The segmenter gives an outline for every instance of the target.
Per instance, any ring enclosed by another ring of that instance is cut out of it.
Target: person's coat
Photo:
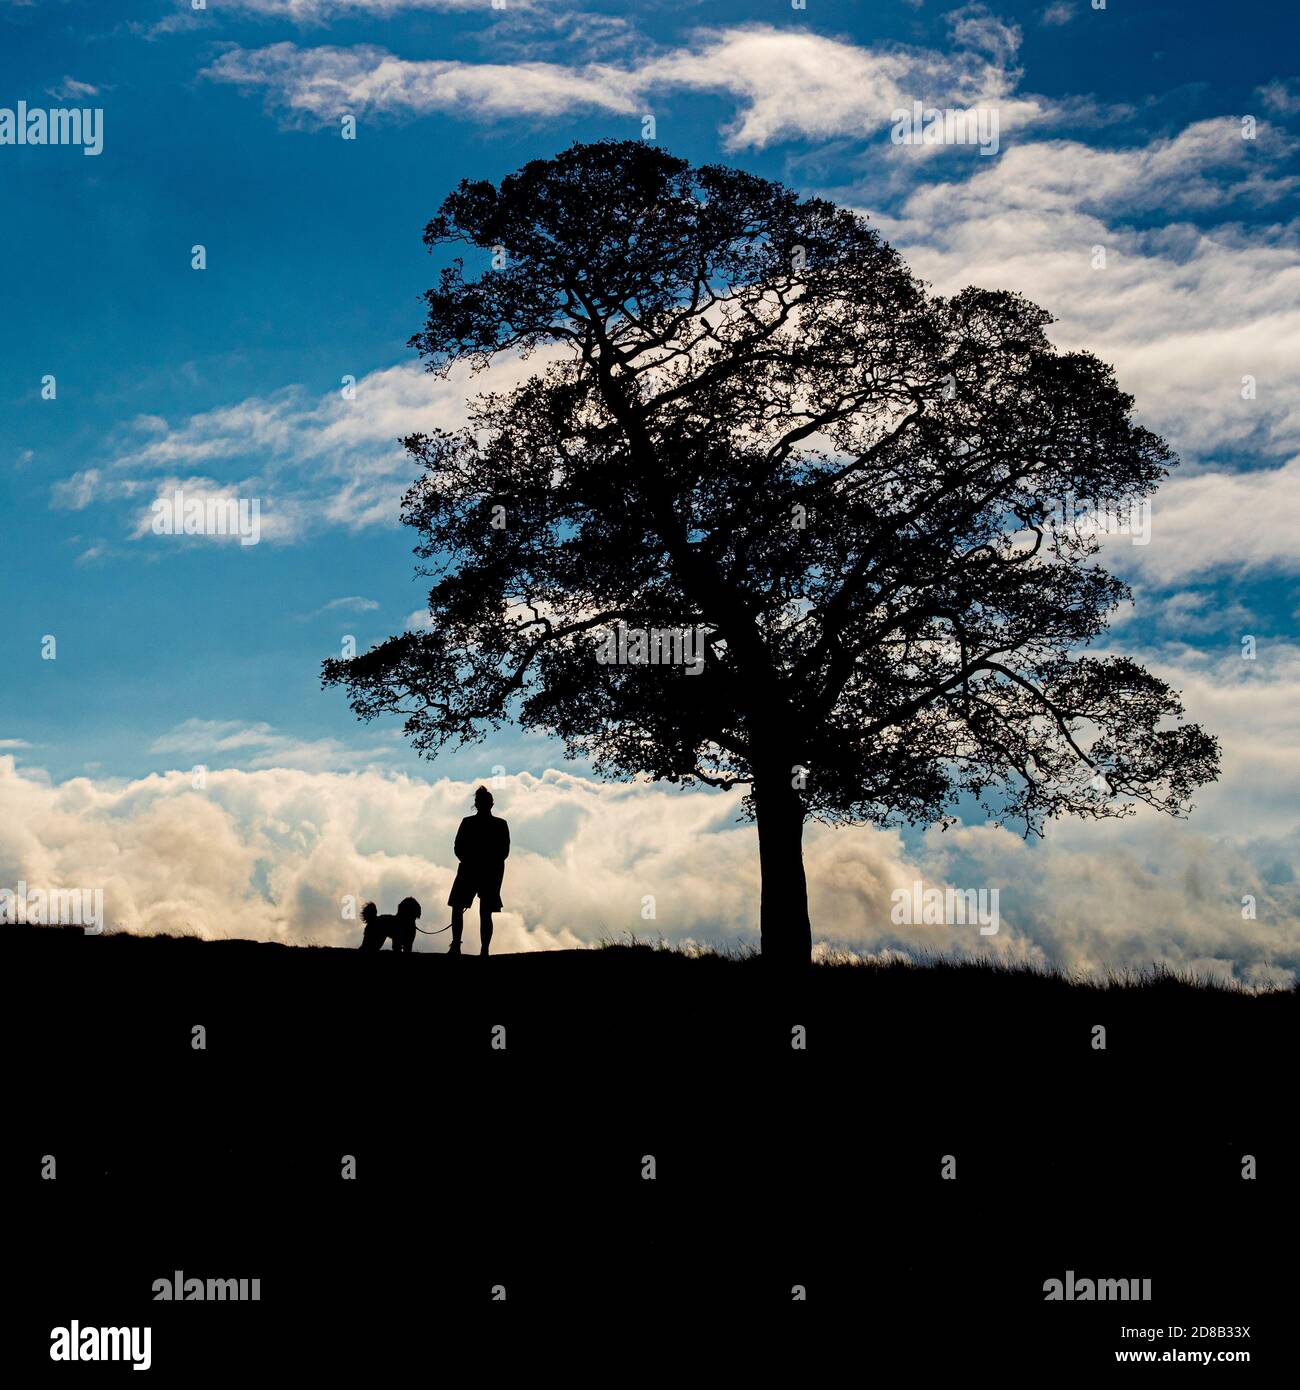
[[[452,907],[468,908],[476,895],[479,899],[481,910],[502,911],[500,890],[510,847],[508,823],[496,816],[475,814],[462,819],[453,848],[460,865],[447,904]]]

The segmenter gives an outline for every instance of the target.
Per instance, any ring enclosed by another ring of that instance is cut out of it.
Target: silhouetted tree
[[[361,718],[396,710],[418,750],[429,753],[510,719],[556,736],[602,774],[747,787],[745,807],[758,823],[763,955],[806,962],[812,944],[801,845],[805,820],[929,823],[947,818],[962,793],[1030,833],[1061,813],[1123,815],[1139,801],[1177,815],[1217,769],[1217,742],[1197,726],[1177,726],[1178,694],[1129,658],[1082,655],[1128,588],[1091,562],[1097,538],[1057,513],[1066,496],[1126,504],[1151,493],[1174,460],[1161,439],[1130,421],[1132,400],[1094,356],[1054,351],[1043,332],[1050,316],[1015,294],[970,288],[951,298],[932,297],[860,215],[732,168],[693,167],[649,144],[604,142],[576,146],[493,184],[463,181],[424,231],[430,249],[463,242],[496,258],[476,279],[454,258],[428,293],[425,329],[412,340],[433,372],[536,351],[536,371],[521,386],[478,396],[467,431],[410,436],[405,445],[426,471],[403,502],[431,578],[429,630],[403,633],[348,661],[327,661],[324,681],[343,683]],[[702,630],[704,667],[602,662],[617,623],[632,631]]]

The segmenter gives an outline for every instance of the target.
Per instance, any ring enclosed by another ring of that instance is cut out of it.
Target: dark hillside
[[[986,1348],[1088,1326],[1104,1341],[1120,1318],[1111,1306],[1043,1303],[1042,1282],[1065,1272],[1156,1280],[1148,1321],[1218,1320],[1272,1297],[1274,1271],[1262,1257],[1294,1191],[1293,1088],[1296,993],[1254,995],[1157,976],[1102,988],[985,966],[826,966],[774,985],[759,961],[686,956],[642,947],[495,957],[400,956],[267,944],[12,930],[0,935],[6,1053],[23,1142],[5,1150],[43,1231],[13,1252],[14,1270],[41,1269],[50,1231],[94,1216],[103,1249],[84,1274],[120,1283],[124,1317],[171,1270],[261,1275],[282,1308],[331,1288],[342,1321],[358,1301],[384,1304],[386,1262],[427,1261],[429,1293],[440,1307],[481,1305],[499,1283],[511,1299],[548,1308],[705,1307],[789,1302],[796,1283],[820,1303],[924,1336],[925,1308],[968,1287],[970,1320],[949,1330]],[[136,1215],[200,1193],[203,1213],[167,1236],[134,1237]],[[43,1154],[58,1155],[58,1183],[38,1181]],[[204,1317],[203,1307],[158,1313],[159,1338],[169,1316]],[[703,1245],[713,1256],[682,1265],[677,1252]],[[271,1229],[258,1214],[269,1196],[278,1218]],[[1255,1155],[1258,1177],[1242,1180],[1245,1154]],[[356,1158],[356,1180],[341,1179],[345,1154]],[[945,1154],[955,1158],[956,1180],[940,1177]]]

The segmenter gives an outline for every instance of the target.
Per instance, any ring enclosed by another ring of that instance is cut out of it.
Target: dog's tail
[[[375,902],[367,902],[361,910],[361,920],[368,925],[372,924],[377,918],[377,908]]]

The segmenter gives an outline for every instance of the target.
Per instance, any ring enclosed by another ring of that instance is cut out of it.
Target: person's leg
[[[452,909],[452,941],[449,949],[449,953],[459,954],[461,950],[464,908],[457,906]]]
[[[492,911],[480,904],[480,922],[481,956],[488,956],[493,932]]]

